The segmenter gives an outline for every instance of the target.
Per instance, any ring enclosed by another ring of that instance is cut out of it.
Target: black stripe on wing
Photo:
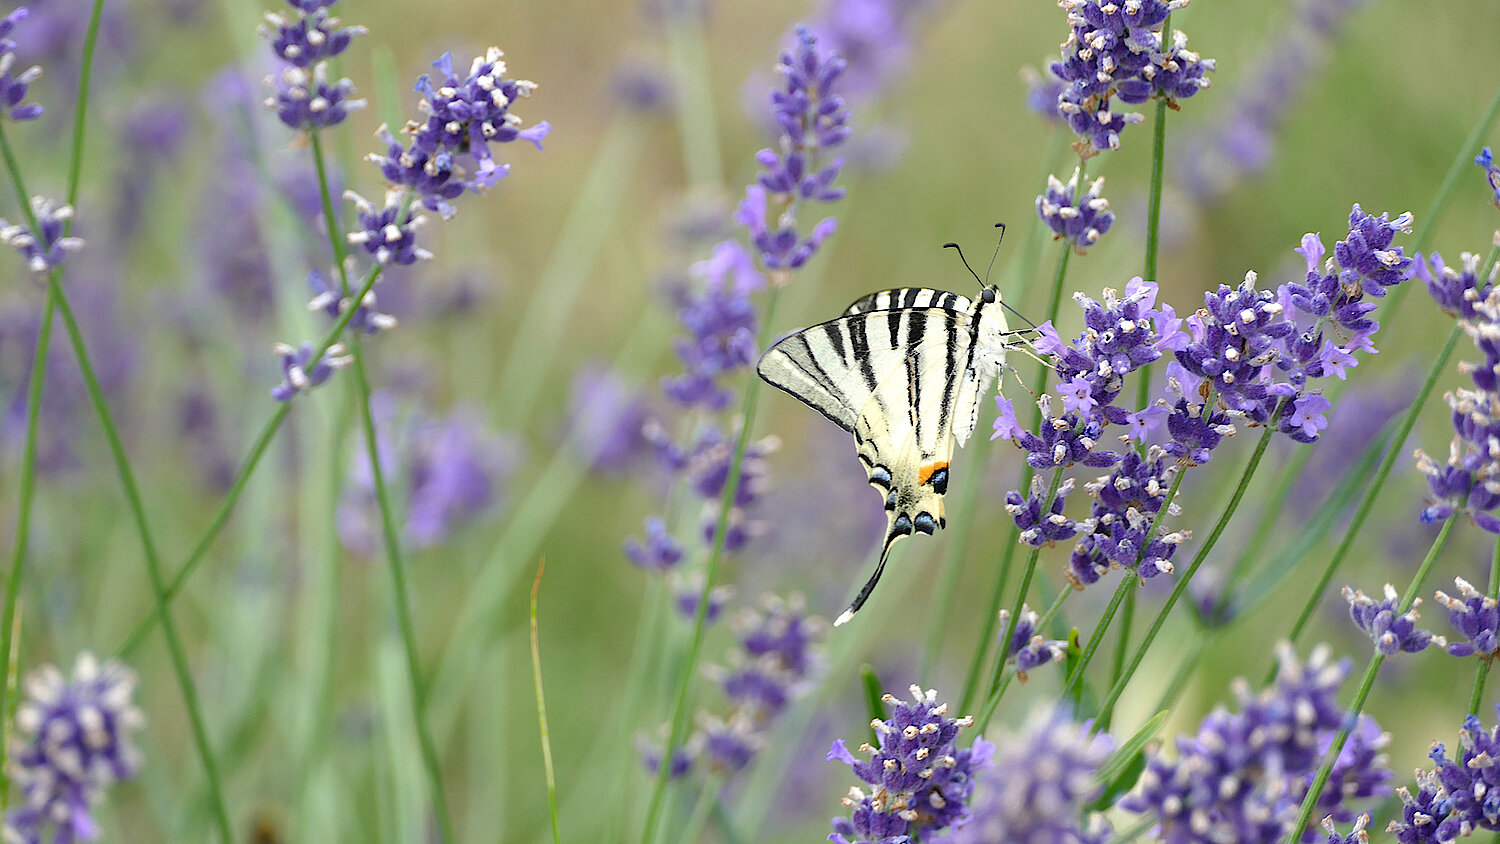
[[[856,300],[844,312],[844,316],[878,311],[937,308],[968,314],[973,310],[973,302],[966,297],[946,291],[919,287],[889,289],[869,294]]]

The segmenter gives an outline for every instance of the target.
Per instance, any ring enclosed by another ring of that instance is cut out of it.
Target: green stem
[[[1155,537],[1162,521],[1171,508],[1181,484],[1187,473],[1187,467],[1181,467],[1174,479],[1147,531],[1133,568],[1124,572],[1119,586],[1092,633],[1083,653],[1068,680],[1062,697],[1067,697],[1079,684],[1086,669],[1100,646],[1102,639],[1119,607],[1126,591],[1134,586],[1139,579],[1136,569],[1140,565],[1149,546],[1151,538]]]
[[[1110,679],[1111,686],[1117,683],[1122,679],[1125,670],[1126,660],[1130,647],[1130,636],[1137,599],[1137,590],[1129,590],[1126,595],[1121,614],[1121,622],[1114,651]]]
[[[1148,211],[1143,274],[1145,281],[1157,281],[1165,153],[1166,119],[1168,108],[1166,99],[1158,99],[1155,112],[1151,178],[1148,196]],[[1136,408],[1145,408],[1150,400],[1152,364],[1148,364],[1142,367],[1138,375]]]
[[[740,470],[754,420],[761,384],[760,379],[751,379],[747,385],[741,413],[740,428],[719,507],[713,545],[706,564],[702,588],[694,615],[690,641],[684,663],[680,667],[667,742],[661,755],[641,840],[645,844],[653,843],[669,776],[674,750],[685,741],[688,721],[688,699],[706,627],[706,612],[722,558],[729,520],[741,478]],[[764,348],[784,285],[773,286],[764,317],[759,347]]]
[[[165,596],[169,602],[178,595],[188,579],[203,561],[223,528],[276,433],[290,411],[292,402],[279,403],[276,410],[263,426],[233,482],[206,530],[168,585]],[[316,344],[308,369],[312,368],[334,344],[356,312],[356,308],[347,308]],[[157,616],[153,613],[141,621],[116,651],[117,656],[124,657],[135,650],[157,621]],[[370,270],[354,301],[361,301],[379,278],[382,268],[377,265]]]
[[[1275,430],[1269,423],[1264,429],[1232,495],[1215,526],[1200,548],[1186,571],[1177,579],[1172,592],[1159,611],[1124,671],[1116,676],[1096,719],[1099,729],[1107,729],[1115,703],[1138,669],[1145,655],[1164,625],[1169,614],[1186,591],[1194,575],[1210,555],[1228,524],[1235,514],[1266,451]]]
[[[141,544],[160,622],[168,645],[176,678],[182,694],[197,748],[208,779],[213,815],[221,841],[230,844],[233,840],[223,789],[183,644],[170,614],[160,559],[148,526],[144,505],[121,439],[92,366],[81,331],[61,287],[55,287],[57,307],[85,382],[86,389],[104,433],[132,515]]]
[[[560,844],[555,776],[541,670],[538,621],[538,596],[545,560],[538,567],[531,594],[530,607],[530,635],[531,657],[539,724],[539,733],[543,752],[544,770],[548,795],[549,813],[554,844]]]
[[[1469,716],[1477,715],[1483,696],[1488,674],[1492,666],[1494,654],[1478,654],[1479,663],[1474,680],[1468,711]],[[1500,594],[1500,538],[1497,538],[1492,555],[1487,594],[1493,602]]]
[[[359,393],[359,414],[366,442],[366,449],[381,518],[381,526],[393,591],[393,602],[404,652],[415,723],[424,764],[430,784],[436,817],[443,843],[458,842],[453,832],[437,749],[427,722],[428,703],[421,678],[416,639],[402,555],[389,492],[382,471],[373,416],[370,407],[370,388],[361,341],[356,333],[350,336],[354,372]]]
[[[1353,701],[1343,720],[1305,797],[1298,817],[1285,840],[1286,844],[1294,844],[1301,839],[1302,832],[1307,829],[1319,798],[1335,764],[1360,714],[1385,658],[1384,654],[1377,652],[1370,660]],[[1458,515],[1454,514],[1447,519],[1403,596],[1395,612],[1398,617],[1410,610],[1434,562],[1446,544]]]
[[[1017,673],[1013,670],[1003,672],[1004,676],[999,678],[986,702],[981,716],[976,722],[976,729],[972,730],[972,735],[981,735],[987,726],[1011,680]],[[1063,588],[1037,622],[1036,629],[1041,632],[1060,610],[1063,604],[1076,590],[1069,588]],[[1006,666],[1010,666],[1008,660]]]
[[[1420,412],[1451,356],[1462,330],[1456,325],[1450,332],[1445,344],[1430,368],[1424,383],[1412,402],[1391,440],[1384,457],[1368,485],[1355,513],[1336,550],[1330,557],[1315,587],[1309,591],[1307,600],[1286,637],[1294,643],[1302,632],[1322,598],[1326,589],[1357,537],[1396,461],[1402,453],[1402,446],[1413,427]]]
[[[349,341],[357,389],[359,414],[380,517],[380,524],[393,591],[393,602],[403,648],[416,730],[442,842],[456,842],[437,750],[428,721],[428,703],[421,676],[416,637],[402,551],[389,489],[383,474],[371,402],[371,390],[361,337],[357,331],[349,333]],[[343,233],[333,202],[319,133],[313,130],[310,134],[327,232],[342,296],[346,296],[350,288]],[[341,306],[341,315],[356,313],[369,286],[357,299],[349,299]]]

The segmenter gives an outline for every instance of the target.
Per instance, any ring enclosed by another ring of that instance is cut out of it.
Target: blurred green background
[[[362,157],[381,121],[416,116],[409,83],[445,50],[461,65],[492,42],[505,49],[512,72],[541,86],[516,112],[554,125],[544,152],[507,146],[512,176],[423,237],[437,260],[391,279],[390,308],[403,327],[366,344],[376,382],[400,384],[434,414],[463,403],[525,445],[496,507],[445,545],[411,554],[409,569],[445,773],[463,841],[542,841],[546,807],[527,648],[526,594],[538,556],[548,559],[540,597],[541,648],[566,841],[606,840],[633,828],[649,784],[634,759],[636,731],[652,736],[667,712],[650,706],[631,724],[617,714],[649,577],[625,561],[618,544],[662,505],[662,482],[649,468],[623,477],[588,474],[565,442],[575,372],[611,362],[661,408],[657,379],[672,372],[673,315],[661,285],[707,253],[685,249],[673,230],[723,217],[753,176],[773,63],[793,24],[819,15],[816,2],[710,3],[698,28],[634,3],[344,3],[339,16],[370,28],[340,63],[371,105],[336,133],[344,183],[377,197],[378,176]],[[264,112],[252,131],[210,86],[227,67],[258,80],[266,71],[255,3],[105,5],[120,35],[97,68],[78,225],[89,246],[64,283],[82,299],[97,286],[134,361],[126,388],[113,397],[166,559],[179,563],[220,499],[179,430],[186,387],[214,395],[226,452],[234,458],[272,409],[273,342],[311,339],[321,327],[304,312],[306,256],[320,253],[276,194],[275,173],[306,151]],[[382,560],[343,551],[330,529],[344,459],[355,453],[342,378],[299,404],[226,535],[176,608],[228,776],[228,798],[245,841],[420,841],[423,787]],[[1197,1],[1170,21],[1219,66],[1211,86],[1170,116],[1161,294],[1183,314],[1200,304],[1203,290],[1255,271],[1270,285],[1299,271],[1298,238],[1317,230],[1329,246],[1345,232],[1349,207],[1422,214],[1496,83],[1500,5],[1482,0],[1356,4],[1331,39],[1312,41],[1263,171],[1243,175],[1213,199],[1195,197],[1178,165],[1183,141],[1244,118],[1236,109],[1264,80],[1252,71],[1257,55],[1301,37],[1295,4]],[[995,271],[1022,312],[1037,313],[1059,246],[1046,244],[1031,276],[1018,277],[1048,166],[1068,178],[1054,126],[1026,108],[1021,69],[1053,59],[1067,26],[1055,4],[922,2],[909,17],[910,49],[898,73],[854,110],[854,146],[875,126],[897,146],[864,146],[874,165],[850,164],[837,232],[785,296],[772,330],[785,332],[832,316],[860,294],[900,284],[967,290],[973,282],[940,243],[959,240],[975,262],[986,260],[996,220],[1011,226]],[[954,471],[984,473],[973,522],[907,545],[859,624],[833,635],[828,679],[802,717],[809,731],[778,738],[728,802],[749,807],[789,782],[770,817],[740,816],[757,840],[821,840],[851,780],[843,766],[822,762],[829,737],[859,735],[866,720],[852,669],[868,661],[893,693],[916,681],[956,699],[1008,521],[1001,505],[1018,465],[1009,446],[975,437]],[[93,417],[79,402],[64,429],[78,465],[42,477],[23,607],[20,665],[70,661],[80,648],[110,653],[152,606],[137,546]],[[764,551],[747,553],[728,570],[742,605],[764,590],[805,593],[813,610],[832,617],[865,575],[878,508],[843,434],[783,395],[767,392],[754,430],[778,436]],[[139,783],[114,789],[102,818],[107,840],[205,840],[203,780],[159,636],[133,657],[150,726],[140,737],[149,762]],[[1468,688],[1468,664],[1428,654],[1389,665],[1369,709],[1390,732],[1398,785],[1435,740],[1453,741]],[[1140,271],[1151,134],[1147,124],[1124,132],[1123,148],[1090,161],[1118,217],[1113,232],[1071,267],[1065,292],[1119,288]],[[1188,731],[1241,674],[1256,680],[1329,547],[1319,548],[1260,615],[1240,624],[1195,680],[1167,729]],[[1403,586],[1433,533],[1416,522],[1426,488],[1405,460],[1358,544],[1347,580],[1373,594],[1387,580]],[[1418,290],[1376,337],[1382,353],[1354,370],[1349,396],[1409,395],[1449,326]],[[41,122],[12,130],[34,193],[61,194],[78,41],[62,40],[33,96],[50,109]],[[266,256],[275,279],[268,322],[203,298],[203,277],[227,259],[238,233]],[[1454,264],[1460,251],[1486,252],[1499,219],[1479,169],[1467,168],[1430,244]],[[961,530],[969,531],[962,580],[934,672],[916,676],[940,557]],[[171,158],[142,162],[123,153],[122,132],[144,102],[184,102],[188,128]],[[1249,449],[1235,442],[1185,483],[1180,525],[1205,535]],[[1147,717],[1182,636],[1166,636],[1123,703],[1116,727],[1128,732]],[[610,86],[631,62],[678,85],[678,109],[634,110]],[[1487,571],[1490,540],[1463,525],[1425,593]],[[1369,650],[1331,593],[1317,634],[1361,663]],[[39,310],[43,291],[6,258],[0,303],[17,314]],[[997,720],[1011,725],[1058,688],[1045,670],[1008,696]],[[1433,401],[1407,448],[1446,454],[1447,410]],[[9,430],[0,484],[1,531],[12,530],[19,437]],[[18,403],[28,349],[1,344],[0,385]],[[120,220],[120,185],[141,167],[153,174],[133,220]],[[1087,633],[1107,597],[1098,587],[1067,605],[1068,619]],[[263,172],[226,161],[227,142],[254,137]],[[33,9],[80,20],[87,10],[75,0],[42,0]],[[716,140],[685,149],[680,120]],[[713,663],[730,643],[716,627],[703,653]],[[1055,588],[1067,550],[1043,556]],[[210,224],[244,219],[244,200],[260,232]],[[1231,526],[1218,555],[1248,540]],[[1076,331],[1076,311],[1065,302],[1061,324]],[[38,60],[19,30],[21,61]],[[16,215],[8,190],[0,214]]]

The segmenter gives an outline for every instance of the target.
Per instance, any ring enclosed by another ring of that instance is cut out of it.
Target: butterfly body
[[[928,288],[901,288],[870,294],[854,302],[839,318],[799,331],[779,341],[762,356],[756,370],[767,382],[796,397],[854,435],[859,458],[873,486],[884,496],[888,526],[877,569],[835,625],[848,621],[864,603],[880,577],[894,541],[914,533],[932,534],[946,525],[943,497],[949,483],[949,466],[955,445],[962,446],[976,428],[979,403],[1004,367],[1009,328],[996,288],[986,285],[979,300]]]

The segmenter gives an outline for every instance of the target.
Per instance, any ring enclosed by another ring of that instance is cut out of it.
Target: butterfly
[[[870,294],[855,301],[838,318],[798,331],[775,343],[759,360],[756,371],[765,381],[804,402],[855,437],[858,456],[873,486],[884,495],[888,524],[877,567],[835,626],[848,622],[865,603],[883,573],[891,547],[897,540],[915,533],[931,534],[946,526],[943,497],[949,485],[949,465],[955,445],[964,445],[976,427],[979,404],[1005,366],[1006,349],[1016,332],[1010,332],[997,287],[982,283],[981,295],[976,301],[955,293],[919,287],[898,288]]]

